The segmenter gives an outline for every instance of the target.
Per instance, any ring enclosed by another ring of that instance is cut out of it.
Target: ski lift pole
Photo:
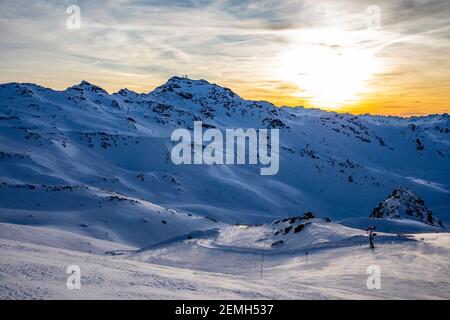
[[[261,263],[260,276],[261,281],[263,277],[263,269],[264,263],[264,259],[265,251],[263,246],[262,255]]]

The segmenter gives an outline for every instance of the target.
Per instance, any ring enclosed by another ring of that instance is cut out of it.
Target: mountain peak
[[[89,92],[89,91],[97,93],[108,94],[104,89],[100,87],[90,83],[88,81],[84,80],[82,80],[79,84],[68,88],[67,90],[87,91]]]
[[[169,83],[187,84],[189,85],[196,84],[201,85],[210,84],[207,80],[201,79],[196,80],[194,79],[189,78],[186,76],[171,76],[173,77],[169,78],[166,84]]]
[[[140,95],[136,92],[128,89],[129,88],[123,88],[125,89],[120,89],[118,92],[114,93],[125,97],[126,96],[135,96]]]
[[[85,80],[82,80],[79,85],[82,86],[92,86],[92,84]]]
[[[373,210],[370,217],[375,218],[400,219],[403,218],[415,220],[438,227],[443,227],[442,222],[433,216],[431,210],[426,207],[423,199],[414,192],[404,187],[400,187],[393,190],[390,195]]]
[[[172,99],[190,101],[193,99],[203,101],[204,106],[209,105],[221,105],[227,107],[231,104],[238,104],[242,102],[242,99],[230,89],[207,81],[203,79],[196,80],[185,77],[173,76],[166,83],[158,87],[148,94],[161,98],[168,99],[164,102],[170,102]]]
[[[192,88],[199,88],[197,87],[205,88],[205,86],[214,86],[207,81],[202,79],[198,80],[191,79],[187,77],[173,76],[167,80],[167,82],[160,86],[154,89],[152,92],[157,93],[163,93],[168,92],[181,91],[192,90]]]

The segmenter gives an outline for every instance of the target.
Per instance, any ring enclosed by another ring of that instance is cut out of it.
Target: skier
[[[375,236],[378,235],[373,231],[377,228],[374,226],[367,228],[367,232],[369,236],[369,240],[370,248],[373,249],[375,248],[374,245],[373,241]]]

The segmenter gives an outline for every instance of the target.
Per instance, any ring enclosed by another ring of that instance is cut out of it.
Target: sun
[[[372,50],[361,50],[337,48],[333,46],[317,45],[309,45],[289,50],[281,54],[280,63],[279,74],[284,81],[295,84],[299,89],[296,97],[308,101],[311,106],[327,109],[339,109],[345,106],[354,104],[358,102],[363,94],[368,93],[370,90],[368,83],[379,68],[378,62]]]

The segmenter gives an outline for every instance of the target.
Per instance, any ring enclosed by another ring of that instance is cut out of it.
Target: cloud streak
[[[84,78],[114,92],[125,86],[144,93],[174,74],[186,74],[194,78],[205,78],[228,86],[246,98],[270,100],[279,105],[311,104],[310,95],[294,80],[281,72],[292,61],[282,61],[287,52],[296,52],[299,62],[308,58],[301,53],[312,48],[337,55],[371,50],[381,69],[366,80],[367,93],[362,92],[342,109],[383,113],[407,114],[409,110],[417,114],[417,94],[424,103],[421,113],[449,111],[450,94],[448,89],[450,83],[448,54],[450,47],[450,4],[447,0],[437,1],[405,0],[375,2],[381,11],[381,28],[376,31],[367,30],[368,8],[374,1],[338,1],[286,0],[240,1],[236,0],[146,1],[125,0],[121,1],[42,1],[5,0],[0,3],[0,71],[0,82],[19,81],[31,81],[55,88],[64,88]],[[74,3],[81,8],[81,30],[66,29],[66,8]],[[300,75],[304,72],[302,63],[296,63],[293,70]],[[426,103],[428,97],[437,94],[430,99],[434,105]],[[414,77],[409,73],[414,68]]]

